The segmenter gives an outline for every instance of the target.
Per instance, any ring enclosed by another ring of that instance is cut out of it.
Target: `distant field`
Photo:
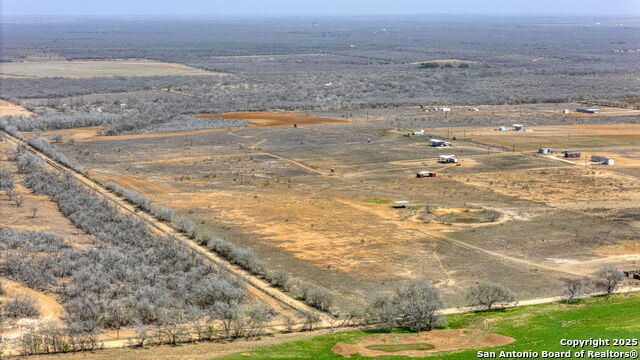
[[[635,169],[633,154],[624,155],[638,142],[633,135],[637,125],[608,125],[535,126],[532,133],[498,132],[489,127],[425,128],[429,136],[405,136],[409,129],[379,128],[376,123],[349,122],[312,125],[304,124],[305,115],[285,112],[224,114],[231,117],[285,126],[253,126],[221,131],[203,131],[109,137],[86,134],[79,129],[63,133],[79,141],[74,145],[57,145],[68,157],[82,164],[94,178],[109,180],[144,194],[160,205],[167,206],[188,216],[208,230],[253,250],[275,268],[283,268],[305,280],[322,285],[338,295],[338,307],[347,308],[367,298],[368,294],[395,286],[411,279],[431,279],[441,288],[449,306],[460,305],[465,288],[479,279],[501,282],[518,292],[523,299],[555,295],[566,277],[591,273],[605,262],[635,269],[640,256],[635,227],[605,219],[618,213],[637,207],[640,179],[626,178],[615,172],[618,168]],[[599,147],[609,147],[601,154],[615,154],[621,165],[585,167],[533,154],[541,142],[600,154]],[[445,138],[449,134],[453,147],[434,148],[426,144],[430,136]],[[457,154],[462,166],[439,164],[436,160],[439,154]],[[435,170],[436,178],[416,179],[416,171]],[[393,209],[391,201],[410,201],[407,209]],[[501,214],[499,219],[487,222],[485,214],[492,209]],[[506,151],[496,146],[509,147],[516,138],[516,152]],[[597,217],[583,212],[606,207]],[[630,250],[618,257],[622,248]]]
[[[140,60],[116,60],[110,61],[92,60],[90,61],[46,61],[24,62],[6,62],[0,63],[0,78],[18,77],[25,78],[58,77],[81,78],[123,76],[164,76],[187,75],[221,75],[221,74],[197,69],[183,65],[170,63]]]

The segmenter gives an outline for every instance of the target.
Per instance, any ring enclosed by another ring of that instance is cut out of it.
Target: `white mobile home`
[[[456,155],[439,155],[438,160],[439,162],[444,163],[457,163],[458,161]]]
[[[431,146],[436,147],[441,147],[448,146],[452,145],[450,143],[443,140],[437,139],[430,139]]]

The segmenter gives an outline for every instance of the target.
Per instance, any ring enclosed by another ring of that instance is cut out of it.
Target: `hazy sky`
[[[4,16],[21,15],[189,15],[337,15],[369,14],[373,15],[402,14],[555,14],[625,15],[640,16],[640,0],[324,0],[318,1],[298,0],[121,0],[0,0],[0,11]]]

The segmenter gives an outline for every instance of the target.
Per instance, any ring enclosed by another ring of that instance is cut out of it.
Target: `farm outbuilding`
[[[581,152],[569,151],[565,151],[564,153],[564,157],[567,158],[580,158],[581,156]]]
[[[605,165],[614,165],[615,163],[615,161],[612,157],[594,155],[591,158],[591,162],[596,164]]]
[[[438,157],[438,161],[442,163],[457,163],[458,161],[456,155],[441,155]]]
[[[554,152],[552,148],[539,148],[539,149],[538,153],[543,154],[553,154]]]
[[[443,140],[437,139],[430,139],[431,146],[436,147],[440,147],[449,146],[452,145],[448,142]]]
[[[577,108],[576,111],[577,112],[590,114],[594,114],[599,113],[599,109],[595,108]]]
[[[521,124],[513,124],[513,129],[511,130],[516,131],[525,131],[525,126]]]
[[[418,178],[435,177],[438,175],[434,172],[430,171],[421,171],[416,174],[417,179]]]
[[[410,204],[410,202],[405,200],[400,200],[402,201],[394,201],[392,205],[393,208],[407,208]]]

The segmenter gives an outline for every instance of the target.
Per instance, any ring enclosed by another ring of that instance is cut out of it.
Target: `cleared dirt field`
[[[54,77],[85,78],[96,77],[127,76],[161,76],[184,75],[226,75],[220,73],[210,72],[189,67],[185,65],[143,60],[111,60],[107,61],[99,60],[81,61],[48,61],[16,62],[6,62],[0,63],[0,78],[5,77],[27,77],[25,78]]]
[[[613,263],[628,267],[640,267],[637,230],[632,220],[612,221],[617,211],[638,208],[638,179],[617,173],[616,169],[634,169],[630,166],[582,167],[532,154],[541,139],[560,145],[567,138],[600,154],[590,143],[605,135],[612,140],[596,143],[610,154],[624,153],[634,160],[635,133],[624,135],[638,126],[562,126],[534,128],[534,133],[496,132],[489,128],[427,128],[427,134],[443,138],[459,136],[448,148],[433,148],[426,143],[430,136],[404,137],[409,129],[390,129],[372,124],[348,123],[301,126],[253,126],[229,131],[188,133],[150,137],[122,137],[57,145],[71,158],[83,164],[95,178],[114,181],[190,217],[210,231],[254,251],[273,268],[284,268],[298,277],[331,289],[338,297],[338,305],[346,310],[382,289],[391,289],[411,279],[432,279],[444,292],[448,305],[461,305],[465,288],[481,280],[499,281],[516,290],[522,298],[556,295],[564,279],[590,274],[603,264]],[[438,164],[439,154],[457,154],[462,165]],[[517,148],[515,153],[503,149],[516,136],[533,151]],[[437,171],[437,178],[415,179],[417,170]],[[394,209],[391,202],[401,200],[410,201],[406,208]],[[537,134],[539,139],[527,138]]]
[[[219,117],[227,119],[236,119],[245,120],[256,126],[289,126],[312,125],[344,122],[344,120],[332,119],[306,115],[298,113],[282,111],[283,112],[244,112],[217,114],[201,114],[196,116],[200,118]]]
[[[0,100],[0,116],[26,115],[31,115],[31,112],[26,109],[22,107],[12,103],[4,100]]]

